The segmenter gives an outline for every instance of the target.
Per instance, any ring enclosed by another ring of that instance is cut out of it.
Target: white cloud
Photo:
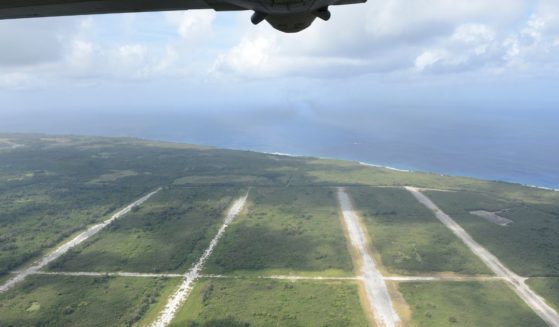
[[[165,54],[160,57],[158,61],[154,66],[154,72],[161,73],[167,71],[172,68],[179,58],[180,55],[178,51],[174,45],[167,45],[165,48]]]
[[[421,54],[416,58],[415,62],[415,66],[418,71],[422,71],[427,67],[431,66],[438,62],[442,58],[444,54],[443,54],[439,52],[430,50],[431,51],[426,51]]]
[[[185,39],[190,39],[204,37],[208,37],[212,32],[213,23],[216,17],[215,11],[211,10],[190,10],[192,11],[169,12],[165,13],[165,16],[168,22],[175,26],[179,35]]]
[[[471,72],[494,73],[521,70],[525,73],[555,71],[559,58],[559,3],[555,0],[493,0],[450,1],[446,0],[369,0],[368,4],[332,7],[332,19],[328,22],[317,20],[309,29],[297,34],[282,34],[264,23],[254,27],[249,21],[250,13],[216,13],[210,10],[175,12],[148,15],[134,14],[107,17],[100,16],[0,22],[0,42],[7,51],[0,51],[0,77],[5,85],[29,85],[42,80],[67,79],[117,80],[169,78],[199,80],[208,77],[245,79],[287,77],[309,77],[318,78],[355,76],[360,74],[397,75],[412,79],[417,76]],[[220,17],[229,18],[237,14],[238,22],[227,19],[215,23]],[[44,82],[40,85],[57,84]]]
[[[69,19],[61,18],[32,20],[0,21],[0,40],[8,46],[9,51],[0,51],[0,88],[5,89],[47,87],[51,88],[55,85],[63,85],[66,79],[74,86],[122,80],[162,78],[169,76],[183,76],[198,69],[206,73],[213,60],[209,59],[206,68],[197,68],[201,63],[192,57],[206,50],[204,34],[211,32],[215,14],[207,11],[200,13],[181,12],[149,15],[149,25],[143,20],[146,16],[132,14],[108,16],[88,16]],[[159,33],[169,26],[169,20],[173,21],[177,29],[177,35],[172,37]],[[138,32],[139,26],[151,26],[146,30],[148,34]]]
[[[286,76],[312,76],[319,77],[393,73],[408,74],[433,72],[440,73],[456,73],[468,71],[480,71],[490,73],[514,70],[517,60],[513,62],[512,58],[522,57],[527,59],[541,57],[554,61],[559,60],[550,56],[550,47],[556,47],[558,32],[553,39],[548,39],[552,34],[549,28],[559,10],[551,10],[551,6],[558,7],[556,0],[540,1],[536,7],[530,0],[497,0],[488,2],[484,0],[457,1],[439,0],[371,0],[365,5],[332,7],[332,20],[326,23],[318,21],[307,30],[295,35],[282,35],[268,27],[242,28],[244,35],[236,46],[223,52],[216,61],[213,72],[249,78],[260,78]],[[533,8],[535,15],[530,18],[528,8]],[[555,14],[542,14],[550,11]]]
[[[504,48],[503,50],[496,41],[496,34],[494,30],[487,26],[482,24],[462,24],[457,27],[452,35],[442,38],[427,47],[428,48],[416,57],[415,64],[416,71],[421,72],[429,70],[439,72],[453,72],[467,70],[472,70],[484,68],[491,64],[499,63],[502,60]]]
[[[76,39],[71,42],[71,50],[67,58],[69,64],[73,66],[82,66],[87,65],[90,61],[93,54],[93,44],[88,41]]]
[[[213,69],[214,71],[219,70],[224,70],[238,74],[243,74],[247,76],[255,75],[270,76],[282,68],[278,66],[277,57],[276,55],[279,50],[276,45],[276,38],[272,36],[269,37],[259,36],[257,37],[249,37],[245,38],[237,45],[224,54],[218,57]],[[277,62],[272,62],[273,59]]]
[[[485,25],[481,24],[462,24],[457,27],[455,31],[451,37],[451,40],[462,43],[467,44],[476,45],[485,44],[494,40],[496,33],[489,27]],[[484,52],[485,48],[481,49],[478,49],[477,52]]]
[[[0,74],[0,89],[21,90],[29,88],[34,86],[37,82],[32,75],[27,73],[21,72],[10,72],[12,73]]]
[[[371,0],[367,15],[366,29],[373,38],[385,38],[400,39],[410,42],[422,40],[452,31],[455,25],[470,22],[490,22],[494,24],[503,24],[522,15],[526,1],[520,0],[495,0],[491,1],[479,0],[458,1],[438,0],[417,0],[413,1],[399,0]]]
[[[125,64],[134,64],[141,63],[145,58],[146,53],[146,49],[143,45],[137,44],[125,44],[117,47],[116,51],[119,61]]]
[[[19,66],[26,66],[59,61],[64,55],[65,47],[64,43],[67,37],[75,30],[77,20],[73,18],[51,19],[5,20],[0,21],[0,43],[2,48],[0,52],[0,67]]]

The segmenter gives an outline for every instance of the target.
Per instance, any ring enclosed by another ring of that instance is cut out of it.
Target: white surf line
[[[433,212],[439,220],[469,247],[471,251],[481,259],[498,277],[502,277],[516,294],[541,318],[550,326],[559,327],[559,314],[545,302],[545,300],[533,291],[525,282],[526,278],[517,275],[500,262],[499,259],[492,254],[478,243],[457,223],[426,196],[416,188],[412,187],[406,187],[407,190],[412,193],[415,198]]]
[[[357,251],[361,257],[361,265],[360,269],[368,301],[374,314],[375,320],[378,327],[395,327],[401,324],[400,319],[393,307],[392,302],[387,287],[381,274],[378,270],[376,264],[369,252],[366,235],[359,222],[359,218],[354,210],[350,199],[344,188],[338,188],[338,199],[347,231],[352,245]]]
[[[29,267],[19,271],[16,275],[8,280],[2,285],[0,287],[0,294],[11,288],[16,284],[24,280],[28,276],[36,273],[67,252],[72,248],[78,245],[97,233],[115,220],[130,212],[133,208],[142,204],[155,194],[159,192],[162,188],[159,188],[154,191],[133,202],[113,215],[108,219],[101,223],[99,223],[90,227],[72,239],[62,244],[52,252],[47,254]]]
[[[246,202],[248,195],[248,191],[247,194],[235,201],[229,210],[222,225],[212,240],[207,248],[197,262],[187,273],[183,275],[183,281],[175,293],[169,298],[165,307],[151,326],[154,327],[164,327],[169,325],[178,310],[187,298],[192,288],[193,282],[200,277],[200,272],[208,258],[211,254],[225,230],[235,217],[240,213]]]
[[[175,278],[184,277],[184,274],[172,273],[150,273],[128,272],[55,272],[39,271],[34,274],[43,275],[51,275],[74,276],[80,276],[103,277],[134,277],[155,278],[159,277],[168,278]]]
[[[358,162],[359,165],[377,168],[382,168],[395,171],[409,173],[414,171],[411,170],[401,169],[389,166],[387,166],[375,164],[359,161]]]

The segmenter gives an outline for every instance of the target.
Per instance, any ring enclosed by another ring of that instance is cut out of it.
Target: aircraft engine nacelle
[[[317,17],[316,15],[306,13],[300,14],[290,14],[268,15],[257,12],[256,11],[252,17],[258,17],[265,16],[265,20],[273,27],[278,30],[287,33],[294,33],[299,32],[309,27]],[[257,19],[250,19],[255,24],[259,23]]]
[[[225,0],[231,5],[255,11],[251,18],[252,23],[256,25],[265,20],[273,27],[278,30],[287,33],[294,33],[299,32],[307,28],[313,23],[317,17],[325,21],[329,20],[331,16],[329,6],[343,5],[363,3],[367,0],[318,0],[314,1],[294,0]]]
[[[251,10],[255,12],[251,19],[255,25],[265,20],[277,30],[288,33],[294,33],[305,29],[310,26],[317,17],[327,21],[331,17],[329,6],[344,5],[363,3],[368,0],[222,0],[14,0],[0,1],[0,20],[7,19],[98,14],[181,10],[202,9],[213,9],[217,11],[228,11]]]

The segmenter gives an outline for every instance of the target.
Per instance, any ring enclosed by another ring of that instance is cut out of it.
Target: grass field
[[[382,263],[388,272],[399,274],[415,275],[419,274],[449,272],[464,274],[491,274],[482,262],[473,255],[469,249],[442,224],[438,221],[430,211],[416,201],[407,190],[391,188],[351,187],[349,191],[355,203],[356,209],[361,212],[375,250],[380,254]]]
[[[408,283],[400,283],[398,287],[412,311],[410,326],[436,327],[441,326],[463,326],[474,327],[485,326],[529,327],[547,326],[544,322],[502,282],[412,282]]]
[[[266,154],[124,138],[29,135],[0,135],[0,281],[5,281],[9,271],[15,271],[89,225],[107,219],[114,211],[160,186],[164,190],[50,266],[55,271],[185,272],[202,253],[222,222],[224,211],[234,198],[251,189],[246,209],[233,221],[208,260],[204,273],[234,275],[241,278],[201,278],[174,322],[174,326],[367,326],[355,282],[287,281],[252,278],[259,275],[354,276],[354,269],[341,223],[334,186],[346,186],[362,216],[384,269],[392,274],[427,275],[443,273],[484,274],[489,270],[427,210],[404,189],[372,187],[411,185],[457,191],[426,193],[480,242],[516,272],[528,276],[546,277],[559,275],[559,194],[510,184],[424,173],[410,173],[360,165],[354,162]],[[74,277],[35,275],[0,296],[0,326],[142,326],[154,320],[181,279]],[[427,283],[388,283],[399,310],[407,311],[397,287],[411,308],[409,326],[540,326],[544,325],[503,282],[431,282]],[[557,308],[559,284],[555,278],[530,278],[529,284]],[[469,214],[469,210],[504,211],[499,214],[514,221],[509,227],[501,227]]]
[[[220,185],[241,184],[252,185],[250,186],[259,185],[269,185],[270,183],[268,179],[256,176],[244,175],[211,175],[209,176],[190,176],[182,177],[178,179],[173,182],[174,185],[190,185],[194,186],[203,185]]]
[[[70,190],[53,189],[41,183],[28,185],[20,187],[10,187],[11,182],[0,186],[0,275],[14,269],[53,247],[64,239],[78,231],[85,229],[87,225],[106,219],[119,207],[131,202],[141,195],[140,189],[133,187],[128,192],[117,187],[107,187],[104,195],[99,188],[94,190],[86,187],[82,190],[72,194]]]
[[[356,284],[345,282],[294,282],[267,280],[227,279],[216,279],[214,280],[200,280],[196,285],[190,297],[180,310],[171,325],[173,327],[185,326],[216,327],[257,327],[280,326],[284,327],[307,326],[323,326],[338,327],[347,326],[364,327],[368,325],[360,305],[358,292]]]
[[[141,150],[138,146],[135,151],[125,146],[118,147],[118,142],[96,139],[74,137],[62,138],[55,140],[44,140],[36,136],[18,136],[9,138],[22,147],[0,153],[0,275],[5,274],[44,253],[75,232],[83,229],[89,224],[96,223],[107,218],[114,211],[153,189],[166,181],[162,175],[144,174],[140,176],[132,176],[100,184],[86,184],[91,180],[113,171],[135,170],[145,172],[152,171],[158,167],[130,169],[131,165],[143,165],[140,161],[133,163],[126,156]],[[93,157],[100,152],[110,153],[110,159]]]
[[[354,162],[336,160],[313,159],[306,161],[309,165],[307,168],[308,177],[312,178],[313,183],[322,184],[331,184],[351,186],[403,186],[412,185],[420,187],[427,187],[447,189],[466,188],[473,188],[477,189],[481,188],[490,187],[494,184],[501,184],[499,183],[491,183],[470,178],[442,176],[438,174],[418,172],[402,172],[384,168],[367,166]]]
[[[547,199],[544,203],[542,198],[538,201],[528,198],[514,200],[499,194],[491,194],[468,192],[427,192],[426,194],[444,211],[455,219],[467,230],[474,239],[484,246],[506,264],[511,269],[522,276],[535,276],[539,277],[552,276],[559,277],[559,213],[559,203]],[[496,211],[506,209],[500,215],[513,221],[509,226],[501,227],[471,214],[468,212],[476,210]]]
[[[113,182],[119,179],[138,175],[138,173],[132,170],[112,170],[109,172],[101,175],[87,182],[86,184],[99,184]]]
[[[4,147],[0,154],[0,276],[5,274],[36,258],[56,245],[73,233],[108,217],[111,212],[159,186],[171,185],[175,180],[179,184],[202,186],[213,184],[244,186],[261,183],[268,185],[284,186],[290,183],[309,184],[313,179],[308,172],[314,168],[306,158],[294,158],[243,151],[223,150],[182,144],[148,141],[126,138],[100,138],[96,137],[1,134],[2,144],[18,144],[18,148]]]
[[[532,289],[546,300],[549,305],[559,312],[559,277],[542,277],[540,278],[532,278],[528,279],[527,283]]]
[[[283,188],[253,188],[250,193],[249,204],[245,213],[239,216],[229,228],[208,261],[205,272],[218,274],[229,273],[274,273],[307,272],[326,273],[330,275],[351,275],[353,269],[337,210],[334,190],[330,188],[316,187],[299,187]]]
[[[141,321],[148,322],[143,318],[153,316],[152,311],[165,298],[159,295],[167,293],[178,284],[178,279],[129,278],[83,277],[49,276],[30,276],[25,282],[16,288],[0,295],[0,325],[17,327],[30,326],[130,326]]]
[[[162,191],[137,210],[115,222],[81,246],[76,248],[51,265],[51,270],[62,271],[121,271],[144,272],[185,272],[200,256],[216,233],[223,220],[227,208],[236,197],[241,196],[241,189],[228,187],[203,187],[191,188],[173,187]]]

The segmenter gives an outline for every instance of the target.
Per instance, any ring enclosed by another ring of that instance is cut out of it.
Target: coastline
[[[559,192],[559,189],[557,188],[553,188],[541,186],[525,184],[518,184],[527,187],[539,189],[544,190],[550,191]]]
[[[212,148],[230,150],[246,151],[271,155],[299,158],[313,158],[331,160],[340,160],[358,163],[359,165],[390,170],[405,173],[423,173],[436,174],[441,176],[462,177],[471,178],[481,180],[507,183],[537,189],[556,192],[559,192],[559,187],[555,186],[540,186],[535,184],[510,180],[497,179],[493,179],[489,177],[484,177],[460,174],[453,174],[443,173],[425,170],[407,169],[402,169],[390,166],[376,164],[358,160],[353,160],[349,158],[339,158],[324,156],[296,154],[273,151],[266,151],[240,147],[234,147],[215,145],[209,145],[205,144],[200,146]],[[166,142],[168,143],[194,145],[193,144],[182,140],[169,140],[153,138],[137,137],[124,137],[126,138],[144,141]],[[52,136],[81,136],[76,134],[68,134],[30,133],[0,133],[0,137],[9,137],[17,135],[29,135]],[[123,137],[109,136],[88,135],[90,137],[121,138]]]
[[[375,164],[359,161],[358,162],[359,164],[365,166],[373,167],[378,168],[382,168],[395,171],[402,172],[411,173],[416,172],[420,172],[418,171],[402,169],[397,168],[389,166],[386,166]]]
[[[363,166],[378,168],[386,169],[399,172],[408,173],[428,173],[424,171],[404,169],[388,166],[376,164],[360,161],[353,161]],[[498,180],[493,180],[496,182],[500,182],[513,184],[536,189],[544,190],[548,191],[559,192],[559,188],[555,188],[535,185],[531,184],[527,184],[508,181]],[[326,157],[298,155],[288,153],[278,152],[266,152],[262,151],[261,153],[280,156],[293,157],[313,157],[319,159],[325,159],[346,160]],[[435,173],[441,176],[455,176],[439,173]],[[477,178],[470,176],[462,176],[469,178]],[[253,152],[259,152],[258,150]],[[351,161],[350,159],[346,161]]]
[[[400,172],[412,173],[415,172],[421,172],[423,171],[408,170],[400,169],[392,167],[368,163],[359,161],[358,163],[361,165],[366,166],[378,168],[382,168]],[[556,192],[559,192],[559,188],[554,188],[548,187],[529,184],[517,183],[514,182],[497,180],[497,182],[501,182],[514,184],[526,187],[544,190]],[[444,176],[453,176],[451,175],[447,175],[438,173],[439,175]],[[469,178],[473,178],[475,177],[464,176]]]

